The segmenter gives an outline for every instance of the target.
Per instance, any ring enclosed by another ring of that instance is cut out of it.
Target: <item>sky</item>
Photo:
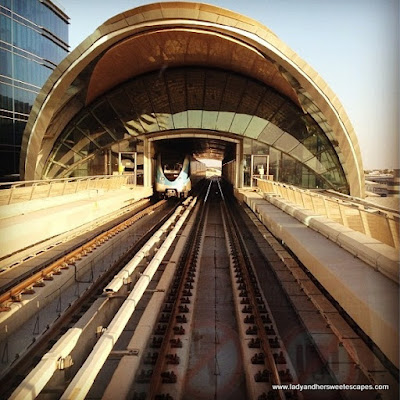
[[[209,0],[204,2],[237,12],[257,20],[274,32],[280,39],[317,71],[335,93],[343,105],[355,130],[359,143],[365,169],[400,168],[399,155],[399,75],[400,71],[399,64],[399,0]],[[72,50],[109,18],[124,11],[154,1],[124,0],[57,0],[70,18],[69,41]]]

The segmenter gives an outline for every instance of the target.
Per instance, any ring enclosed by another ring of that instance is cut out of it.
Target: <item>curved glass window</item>
[[[146,74],[134,79],[98,99],[79,113],[60,136],[57,142],[64,142],[66,135],[74,127],[83,133],[77,140],[91,139],[100,149],[110,147],[113,143],[145,133],[176,130],[178,135],[180,129],[200,129],[235,134],[268,145],[268,149],[276,149],[275,158],[279,156],[276,167],[280,181],[297,184],[306,187],[327,187],[347,192],[348,186],[339,158],[334,148],[314,119],[290,100],[273,89],[253,80],[240,75],[220,70],[200,68],[179,68]],[[57,152],[66,150],[56,145],[47,162],[47,171],[51,171],[51,163],[58,159]],[[72,162],[65,165],[65,172],[74,170]]]

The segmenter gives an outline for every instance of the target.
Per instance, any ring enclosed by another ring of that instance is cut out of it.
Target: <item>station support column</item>
[[[235,182],[236,188],[242,188],[243,186],[243,141],[238,141],[240,142],[236,144],[236,163],[235,161],[236,169],[236,177]]]
[[[151,142],[146,138],[144,138],[144,149],[143,170],[144,172],[143,183],[145,187],[151,187],[153,183],[152,180],[152,161]]]

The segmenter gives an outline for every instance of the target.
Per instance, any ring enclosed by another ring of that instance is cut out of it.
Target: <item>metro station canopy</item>
[[[233,12],[213,6],[198,3],[170,2],[150,4],[121,13],[104,23],[61,62],[44,86],[35,103],[24,134],[21,157],[21,176],[26,180],[90,174],[101,170],[100,164],[109,163],[114,152],[131,150],[140,153],[145,138],[160,134],[171,139],[193,135],[205,139],[210,138],[208,146],[235,138],[243,139],[244,146],[269,152],[271,166],[280,171],[279,180],[307,187],[325,187],[363,197],[363,168],[357,139],[342,105],[318,74],[264,26],[253,20]],[[204,153],[213,154],[209,147]]]

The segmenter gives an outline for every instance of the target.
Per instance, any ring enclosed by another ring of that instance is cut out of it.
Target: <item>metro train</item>
[[[157,196],[161,198],[167,198],[171,197],[186,198],[188,195],[193,185],[206,176],[206,165],[189,155],[185,155],[183,158],[183,162],[177,157],[167,160],[162,159],[162,155],[158,154],[157,158],[154,191]]]
[[[183,163],[179,162],[169,162],[163,164],[161,154],[159,154],[157,158],[156,168],[155,191],[158,196],[166,198],[171,197],[186,198],[191,189],[190,168],[190,158],[187,154],[184,158]]]

